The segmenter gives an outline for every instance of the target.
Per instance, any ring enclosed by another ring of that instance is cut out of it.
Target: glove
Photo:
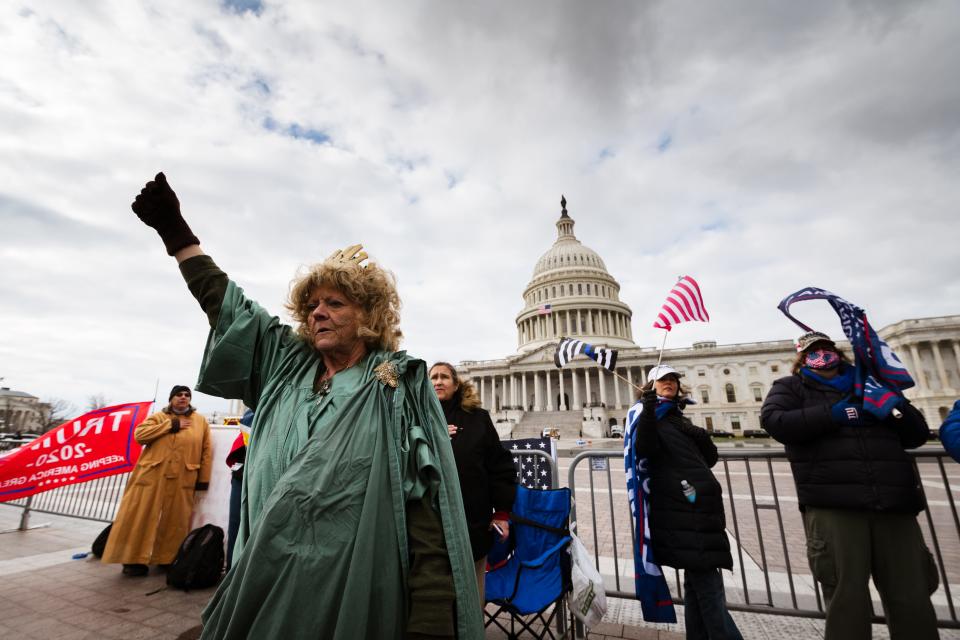
[[[849,397],[832,405],[830,410],[832,419],[836,424],[843,426],[859,426],[865,424],[867,416],[864,412],[862,403],[851,403]]]
[[[144,224],[153,228],[157,231],[165,245],[168,255],[172,256],[179,250],[191,245],[200,243],[182,217],[178,198],[169,185],[164,174],[160,171],[153,181],[148,182],[130,206]]]
[[[644,412],[651,412],[655,411],[657,402],[657,395],[656,390],[650,389],[643,392],[641,396],[641,400]]]
[[[174,417],[172,421],[170,432],[175,434],[181,430],[181,424],[179,418]]]

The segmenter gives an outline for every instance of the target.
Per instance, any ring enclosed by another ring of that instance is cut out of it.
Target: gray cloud
[[[676,275],[687,273],[699,278],[714,321],[677,328],[669,340],[677,346],[702,338],[733,342],[790,337],[796,330],[774,308],[784,294],[808,284],[823,286],[867,308],[874,323],[957,312],[960,276],[953,219],[960,193],[956,183],[958,18],[954,3],[813,2],[800,5],[548,2],[457,4],[428,0],[412,3],[129,3],[103,2],[0,9],[0,56],[18,62],[0,69],[0,140],[7,163],[0,163],[1,305],[0,372],[11,385],[41,396],[65,396],[79,405],[92,392],[123,402],[195,378],[207,329],[203,317],[155,235],[128,210],[134,194],[160,169],[165,170],[204,249],[253,297],[278,315],[296,268],[358,241],[399,277],[406,348],[430,361],[503,357],[517,345],[513,322],[536,260],[554,242],[559,195],[565,192],[580,240],[601,254],[634,312],[634,336],[648,346],[661,337],[649,325]],[[829,326],[830,317],[813,308],[810,315]],[[201,398],[206,411],[226,404]]]

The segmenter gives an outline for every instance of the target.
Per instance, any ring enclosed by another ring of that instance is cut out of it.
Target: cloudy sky
[[[795,337],[797,330],[774,308],[780,297],[807,284],[827,288],[864,307],[878,326],[909,318],[960,313],[959,159],[960,155],[960,5],[954,2],[507,2],[280,2],[249,0],[14,2],[0,4],[0,374],[2,385],[83,406],[92,393],[118,403],[152,398],[158,378],[162,400],[173,383],[194,384],[206,335],[206,322],[156,235],[135,218],[128,205],[146,180],[165,171],[202,246],[249,294],[278,315],[296,269],[356,241],[396,274],[402,298],[406,349],[428,360],[498,359],[516,350],[515,318],[534,264],[555,239],[560,195],[565,193],[579,240],[602,255],[632,311],[636,342],[652,347],[661,337],[650,325],[677,275],[697,277],[714,321],[675,328],[668,347],[708,338],[727,343]],[[794,310],[827,331],[839,332],[834,317],[810,303]],[[226,408],[223,400],[197,396],[205,412]]]

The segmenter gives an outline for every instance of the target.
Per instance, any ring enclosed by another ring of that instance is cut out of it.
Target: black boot
[[[122,572],[125,575],[132,577],[142,577],[148,575],[148,566],[143,564],[124,564]]]

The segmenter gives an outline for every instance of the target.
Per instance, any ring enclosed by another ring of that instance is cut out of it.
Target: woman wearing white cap
[[[726,607],[721,568],[732,569],[732,559],[726,532],[721,486],[710,469],[718,460],[717,450],[706,430],[695,426],[683,414],[684,407],[691,402],[680,383],[680,374],[670,365],[661,365],[651,370],[641,396],[642,410],[637,420],[635,448],[637,458],[647,458],[650,481],[650,531],[654,558],[659,564],[684,570],[685,627],[688,638],[743,639]]]

